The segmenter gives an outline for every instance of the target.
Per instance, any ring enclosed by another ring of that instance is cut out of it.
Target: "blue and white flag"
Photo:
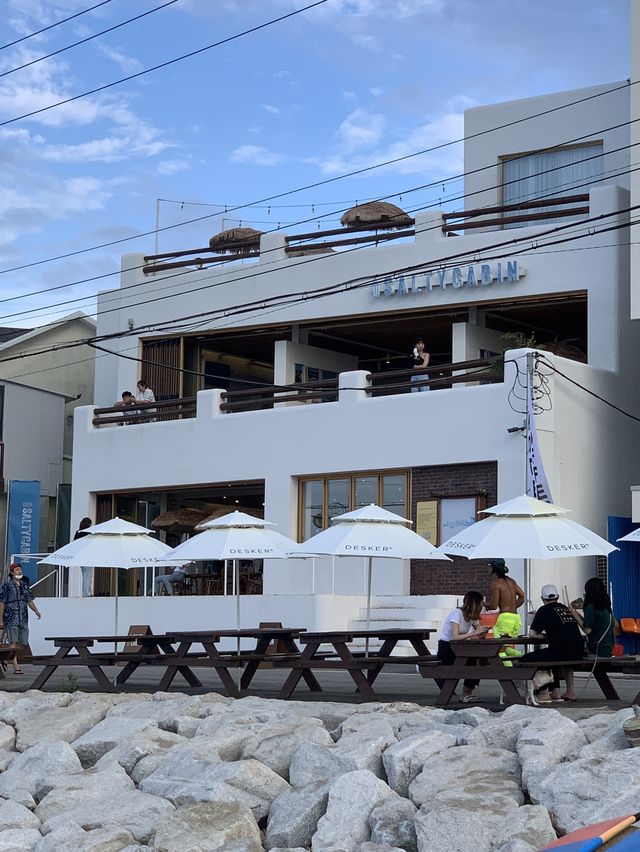
[[[528,394],[527,405],[527,421],[528,425],[527,436],[527,495],[539,500],[551,503],[553,502],[542,460],[539,447],[533,405],[533,394],[531,389]]]
[[[7,527],[7,546],[6,559],[14,558],[21,563],[26,576],[33,582],[37,579],[37,566],[38,558],[21,557],[20,554],[35,553],[39,552],[40,496],[40,481],[35,480],[29,481],[11,480],[9,484],[9,491]]]

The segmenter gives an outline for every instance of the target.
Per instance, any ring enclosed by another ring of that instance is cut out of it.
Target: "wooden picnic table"
[[[450,641],[451,647],[456,657],[452,664],[439,666],[436,673],[426,667],[420,669],[422,676],[443,681],[436,703],[440,705],[448,704],[460,679],[497,680],[510,703],[524,703],[525,699],[516,685],[516,681],[525,681],[531,678],[535,670],[559,667],[568,667],[576,671],[591,672],[607,700],[619,700],[619,695],[609,676],[609,672],[640,673],[640,662],[632,658],[606,658],[599,661],[588,659],[542,662],[522,662],[516,657],[509,658],[512,665],[506,665],[498,655],[501,647],[505,645],[546,645],[546,638],[525,637],[462,639]]]
[[[241,689],[247,689],[260,665],[267,662],[276,665],[285,665],[301,656],[301,651],[296,642],[305,632],[305,628],[264,627],[237,630],[205,631],[176,631],[170,635],[178,642],[178,647],[171,659],[167,661],[167,669],[159,687],[160,690],[167,690],[181,667],[179,664],[214,667],[222,681],[228,694],[235,697],[239,697]],[[221,651],[217,647],[221,639],[256,639],[255,647],[247,651]],[[321,686],[310,670],[303,675],[311,691],[321,691]],[[245,667],[238,687],[228,671],[228,665]],[[194,644],[203,646],[204,655],[194,656],[191,650]],[[285,650],[280,653],[269,653],[270,646],[275,642]]]
[[[342,669],[348,672],[362,696],[369,699],[377,698],[373,685],[384,665],[390,663],[408,664],[412,665],[432,663],[436,660],[428,649],[425,642],[434,631],[421,629],[398,629],[383,630],[340,631],[304,633],[298,640],[306,647],[300,656],[282,664],[293,669],[280,689],[279,698],[288,700],[302,677],[311,674],[312,669]],[[349,646],[356,639],[375,639],[382,640],[381,646],[368,652],[354,652]],[[400,640],[409,641],[416,652],[416,656],[390,656]],[[327,654],[320,649],[329,644],[334,650]]]

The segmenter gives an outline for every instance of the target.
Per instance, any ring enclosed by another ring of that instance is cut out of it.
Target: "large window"
[[[407,517],[408,495],[408,471],[396,472],[358,473],[300,479],[299,497],[299,539],[304,541],[330,525],[331,517],[374,503],[402,517]]]
[[[540,199],[586,193],[590,186],[602,179],[603,171],[602,142],[596,142],[574,147],[567,147],[502,158],[503,204],[511,204]],[[561,209],[550,205],[541,209],[546,212]],[[545,223],[553,222],[555,219],[544,219]],[[508,224],[504,227],[513,227],[518,225]],[[537,224],[528,221],[526,225]]]

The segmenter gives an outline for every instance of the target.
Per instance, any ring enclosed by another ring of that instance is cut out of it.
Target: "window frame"
[[[326,474],[306,475],[298,477],[297,513],[296,536],[299,543],[310,539],[303,539],[304,509],[304,487],[307,482],[322,482],[323,493],[322,500],[322,528],[318,529],[318,533],[327,529],[329,525],[328,484],[330,480],[349,479],[349,507],[344,511],[354,511],[355,505],[356,479],[377,477],[376,498],[376,504],[381,506],[383,480],[384,476],[405,476],[405,502],[402,517],[410,517],[411,497],[411,469],[407,468],[395,469],[385,469],[334,472]]]

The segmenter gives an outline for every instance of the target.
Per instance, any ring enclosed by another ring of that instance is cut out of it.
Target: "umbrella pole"
[[[523,623],[524,628],[523,633],[528,635],[529,625],[529,614],[531,607],[531,572],[530,559],[526,558],[524,561],[524,586],[525,596],[524,625]]]
[[[236,601],[236,627],[237,631],[240,631],[240,599],[239,566],[239,560],[235,559],[233,562],[235,583]],[[238,634],[237,639],[237,654],[240,658],[240,637]],[[241,667],[239,664],[238,669],[238,689],[240,689]]]
[[[370,628],[370,616],[371,598],[372,576],[372,558],[370,555],[368,558],[367,583],[367,601],[366,624],[366,631],[368,632]],[[369,654],[369,637],[367,634],[365,641],[365,658],[367,658]]]
[[[116,584],[115,595],[114,618],[114,637],[117,637],[118,633],[118,626],[119,620],[118,615],[119,595],[118,597],[119,575],[119,569],[116,569]],[[113,680],[114,688],[117,684],[117,662],[115,658],[117,655],[117,640],[114,640],[114,657]]]

